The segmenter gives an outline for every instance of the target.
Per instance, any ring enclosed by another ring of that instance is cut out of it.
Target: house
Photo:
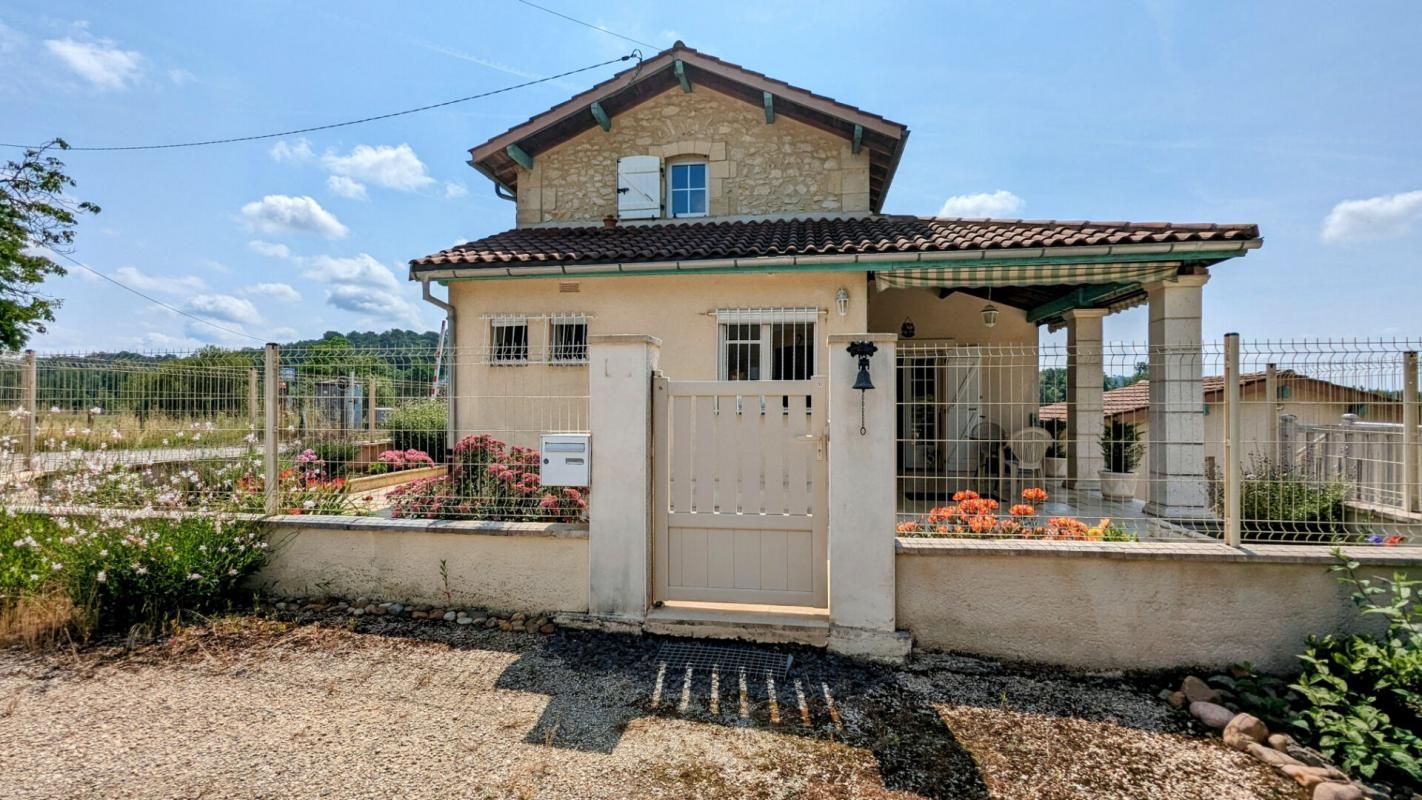
[[[1297,466],[1328,457],[1319,446],[1333,435],[1343,435],[1351,426],[1354,438],[1394,438],[1401,442],[1401,403],[1377,391],[1342,384],[1290,370],[1258,371],[1240,374],[1241,424],[1241,459],[1246,468],[1271,466]],[[1103,411],[1107,426],[1116,422],[1134,425],[1143,447],[1142,465],[1149,463],[1150,435],[1150,383],[1147,379],[1103,393]],[[1206,470],[1212,479],[1218,479],[1224,459],[1224,376],[1215,375],[1202,378]],[[1039,418],[1043,421],[1067,421],[1067,403],[1056,403],[1040,407]],[[1366,459],[1378,465],[1395,461],[1399,471],[1394,479],[1400,479],[1401,456],[1391,446],[1386,453],[1379,451]],[[1145,501],[1149,495],[1149,481],[1144,466],[1137,466],[1136,497]],[[1365,476],[1355,471],[1349,478],[1357,482]],[[1313,441],[1320,433],[1325,439]]]
[[[595,513],[591,538],[592,611],[634,620],[679,603],[731,603],[824,609],[834,598],[828,560],[867,582],[886,556],[847,532],[865,510],[903,512],[980,475],[992,438],[1031,428],[1037,417],[1037,341],[1041,327],[1067,329],[1073,485],[1089,493],[1100,462],[1103,316],[1142,304],[1149,305],[1152,386],[1200,396],[1200,362],[1169,355],[1200,346],[1203,290],[1213,269],[1262,245],[1257,225],[955,219],[883,213],[909,137],[906,125],[678,44],[471,149],[469,162],[512,207],[513,228],[410,261],[410,276],[446,314],[456,347],[451,392],[451,439],[480,431],[531,446],[540,432],[592,430],[593,508],[615,496],[626,513],[600,533]],[[1203,445],[1181,445],[1149,463],[1156,480],[1144,512],[1173,520],[1209,516]],[[589,352],[599,347],[648,347],[659,374],[653,400],[622,393],[618,413],[653,417],[647,453],[638,448],[643,431],[612,437],[597,431],[600,393],[618,376],[638,374],[637,359],[610,356],[589,366]],[[845,628],[880,630],[892,616],[892,558],[887,591],[845,599],[836,614]],[[1148,409],[1152,430],[1195,443],[1205,420],[1199,402],[1184,410],[1161,403]],[[653,532],[642,541],[640,508],[650,504]],[[849,356],[853,342],[874,345],[879,355]],[[895,421],[888,428],[859,423],[882,413]],[[652,552],[645,576],[633,552]],[[880,605],[862,614],[843,611],[860,602]],[[979,443],[964,449],[943,446],[963,438]],[[599,462],[618,473],[598,480]]]

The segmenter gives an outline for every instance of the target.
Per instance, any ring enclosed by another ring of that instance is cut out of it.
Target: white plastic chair
[[[1051,432],[1041,427],[1027,427],[1019,430],[1009,436],[1003,446],[999,464],[999,480],[1010,492],[1002,498],[1004,503],[1016,503],[1021,490],[1021,479],[1028,475],[1044,477],[1044,461],[1053,439]]]

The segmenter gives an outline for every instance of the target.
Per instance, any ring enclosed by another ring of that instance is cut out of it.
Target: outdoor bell
[[[861,341],[850,343],[846,351],[858,359],[858,373],[853,388],[862,392],[874,389],[869,370],[870,359],[877,351],[877,346],[871,342]]]

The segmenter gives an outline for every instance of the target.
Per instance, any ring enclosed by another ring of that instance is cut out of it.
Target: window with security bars
[[[814,374],[815,357],[816,311],[799,309],[788,311],[762,311],[748,310],[718,311],[720,351],[719,356],[719,375],[722,380],[807,380]]]
[[[527,321],[522,319],[491,320],[491,362],[498,364],[523,364],[528,362],[529,349],[528,328]]]
[[[549,353],[551,362],[559,364],[579,364],[586,363],[588,358],[587,341],[587,322],[581,319],[556,319],[550,320],[549,335]]]

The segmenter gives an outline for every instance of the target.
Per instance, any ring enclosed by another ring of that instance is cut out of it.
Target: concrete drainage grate
[[[658,662],[666,670],[675,673],[689,669],[698,672],[715,672],[734,675],[739,672],[756,677],[784,678],[788,673],[793,662],[793,655],[743,646],[707,644],[696,642],[667,642],[659,649]]]

